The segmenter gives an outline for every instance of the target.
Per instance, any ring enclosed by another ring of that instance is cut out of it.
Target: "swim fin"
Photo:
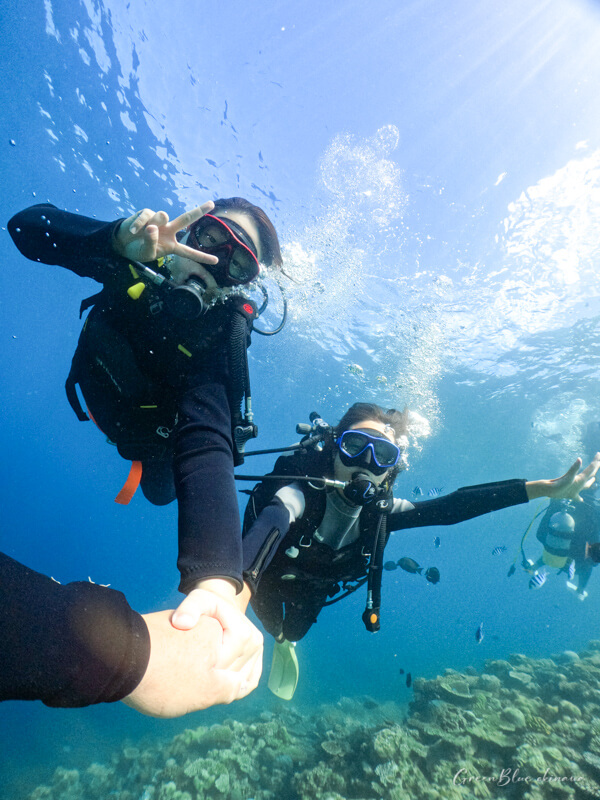
[[[284,640],[281,642],[275,640],[271,669],[268,682],[268,689],[280,698],[286,700],[291,700],[295,692],[297,686],[299,675],[299,665],[295,650],[295,643]]]

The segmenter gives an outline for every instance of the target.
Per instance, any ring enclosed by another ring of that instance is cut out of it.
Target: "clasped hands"
[[[159,717],[176,717],[217,704],[225,704],[244,697],[257,687],[262,672],[263,636],[230,598],[226,598],[211,590],[196,587],[186,598],[176,611],[164,611],[143,615],[150,634],[151,646],[150,660],[142,681],[124,702],[142,713]],[[180,622],[177,627],[174,621],[178,614]]]

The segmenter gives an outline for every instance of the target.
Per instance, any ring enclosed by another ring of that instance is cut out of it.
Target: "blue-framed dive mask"
[[[344,431],[336,440],[342,464],[351,468],[363,468],[375,475],[381,475],[390,469],[396,466],[401,456],[401,450],[397,445],[382,435],[380,431],[365,428]]]

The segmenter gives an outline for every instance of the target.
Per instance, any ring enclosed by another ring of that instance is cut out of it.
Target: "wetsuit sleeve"
[[[292,524],[304,513],[305,505],[305,499],[301,488],[297,483],[281,487],[271,500],[260,512],[248,529],[244,531],[243,551],[244,578],[254,595],[256,593],[261,576],[268,567],[276,553],[279,545],[288,532]]]
[[[21,253],[30,260],[65,267],[82,277],[91,278],[104,283],[110,275],[123,264],[123,260],[114,252],[112,244],[113,232],[122,220],[114,222],[105,222],[64,211],[50,204],[41,204],[27,208],[11,218],[8,223],[8,230],[15,244]]]
[[[239,591],[242,587],[242,561],[241,530],[234,475],[231,417],[225,386],[219,382],[206,382],[185,393],[179,407],[180,419],[176,433],[173,464],[178,503],[179,549],[178,566],[181,574],[180,591],[188,593],[196,581],[208,578],[227,578],[234,582]]]
[[[145,674],[150,654],[150,639],[147,627],[142,617],[131,609],[122,593],[92,583],[80,582],[62,585],[0,553],[0,700],[41,700],[50,707],[78,707],[121,700],[135,689]]]
[[[388,518],[388,530],[396,530],[437,525],[451,525],[504,508],[528,502],[525,486],[525,480],[516,479],[500,482],[490,483],[461,488],[447,496],[421,502],[415,502],[412,509],[390,514]]]

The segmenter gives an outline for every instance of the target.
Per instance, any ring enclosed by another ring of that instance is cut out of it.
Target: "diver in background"
[[[362,617],[368,631],[379,629],[380,591],[384,549],[391,531],[434,525],[448,525],[544,496],[577,498],[580,491],[592,484],[600,462],[600,453],[584,471],[579,459],[561,479],[536,481],[510,480],[462,488],[449,495],[417,503],[393,497],[392,488],[396,477],[404,467],[403,456],[407,443],[408,413],[384,409],[372,403],[355,403],[323,438],[323,449],[309,447],[278,459],[271,474],[280,477],[257,484],[246,507],[243,530],[244,573],[254,611],[276,642],[269,686],[278,696],[290,699],[297,685],[298,667],[292,644],[305,636],[324,606],[347,596],[368,581],[367,607]],[[326,488],[319,479],[337,480],[339,485]],[[316,480],[301,480],[304,475]]]
[[[240,406],[247,389],[246,350],[257,308],[242,292],[259,274],[260,263],[280,267],[282,262],[276,231],[264,211],[240,197],[209,202],[170,221],[167,213],[146,208],[126,219],[104,222],[63,211],[50,204],[35,205],[15,215],[8,223],[9,234],[22,254],[33,261],[59,265],[102,284],[102,291],[82,303],[82,311],[92,306],[83,328],[67,384],[68,398],[81,421],[89,418],[79,403],[75,387],[78,383],[90,415],[123,457],[133,462],[130,477],[119,499],[126,503],[140,480],[145,496],[158,506],[178,499],[180,590],[187,595],[172,619],[178,628],[190,627],[189,607],[196,616],[205,596],[193,594],[200,587],[234,602],[243,585],[241,531],[233,473],[234,463],[241,463],[245,439],[257,433],[250,415],[241,413]],[[238,625],[252,626],[240,613]]]
[[[557,569],[559,573],[568,573],[567,588],[575,592],[580,600],[584,601],[588,595],[586,588],[596,562],[590,557],[590,545],[598,544],[600,537],[600,519],[596,506],[587,500],[577,503],[569,501],[551,501],[541,520],[536,533],[536,538],[543,546],[543,552],[535,563],[527,560],[523,563],[526,571],[538,579],[532,586],[541,586],[545,582],[546,568]]]

